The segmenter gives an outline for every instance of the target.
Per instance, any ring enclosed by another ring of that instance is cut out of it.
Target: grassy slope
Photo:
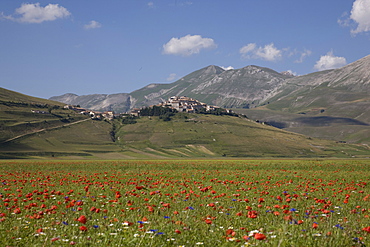
[[[113,152],[117,152],[121,149],[112,140],[108,132],[112,129],[112,124],[104,121],[95,121],[88,119],[87,120],[77,124],[44,131],[36,134],[30,135],[2,145],[1,148],[0,156],[7,157],[46,157],[61,156],[84,157],[91,157],[98,158],[102,155]],[[119,158],[114,156],[113,158]]]
[[[316,73],[305,76],[294,78],[292,81],[291,90],[286,90],[271,100],[271,104],[249,110],[237,109],[236,111],[245,114],[251,118],[267,122],[274,122],[279,124],[273,126],[280,126],[286,130],[307,135],[313,137],[324,138],[339,141],[345,141],[355,143],[361,143],[370,144],[370,114],[367,113],[370,108],[370,98],[366,92],[352,92],[348,88],[338,87],[328,87],[327,83],[323,83],[318,86],[312,86],[308,85],[297,90],[298,84],[313,77],[313,79],[322,74]]]
[[[5,89],[0,87],[0,101],[18,102],[22,102],[40,104],[49,104],[63,106],[64,104],[59,102],[53,101],[48,100],[30,96],[26,95],[20,93]]]
[[[357,152],[354,146],[339,144],[325,140],[313,139],[297,134],[291,133],[243,119],[228,116],[198,115],[190,115],[191,119],[184,119],[176,118],[168,122],[164,122],[155,118],[141,118],[137,124],[123,126],[118,133],[120,140],[119,142],[124,150],[136,149],[157,152],[166,153],[173,156],[193,156],[210,157],[214,156],[241,157],[310,157],[325,156],[348,157],[349,154],[364,155],[368,155],[368,149],[364,147],[358,147]]]
[[[0,157],[5,158],[38,158],[42,157],[46,158],[55,157],[94,159],[129,159],[144,158],[148,159],[163,158],[169,158],[220,157],[224,156],[229,157],[346,157],[354,155],[358,157],[367,156],[368,150],[365,146],[359,147],[322,140],[308,138],[304,136],[280,130],[238,117],[205,115],[190,115],[187,120],[183,117],[176,117],[171,121],[165,122],[155,117],[142,117],[136,124],[120,125],[119,120],[114,120],[118,130],[116,134],[117,141],[113,142],[109,133],[112,129],[113,123],[109,122],[88,120],[77,124],[45,131],[35,134],[26,136],[0,146]]]
[[[78,121],[86,118],[87,117],[74,112],[74,111],[63,109],[63,104],[58,102],[32,97],[8,90],[0,88],[0,143],[1,143],[11,138],[43,129],[51,128]],[[32,110],[37,111],[44,112],[46,113],[33,113]]]
[[[370,127],[367,123],[362,121],[358,118],[352,118],[346,114],[342,114],[343,117],[331,117],[327,110],[320,114],[320,108],[313,109],[305,114],[297,114],[286,112],[276,111],[270,110],[265,107],[260,107],[253,109],[235,109],[235,111],[247,115],[249,118],[266,122],[275,126],[291,132],[298,133],[313,137],[337,141],[344,141],[352,143],[359,143],[370,144]]]

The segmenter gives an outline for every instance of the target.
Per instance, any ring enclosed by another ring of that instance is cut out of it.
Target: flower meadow
[[[364,160],[159,160],[152,161],[140,160],[136,161],[2,161],[0,177],[0,246],[9,246],[199,246],[370,246],[370,161]]]

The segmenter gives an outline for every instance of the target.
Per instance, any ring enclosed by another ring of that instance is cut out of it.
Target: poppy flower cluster
[[[240,243],[257,244],[262,242],[272,246],[281,244],[286,245],[302,246],[309,242],[325,245],[330,237],[330,243],[338,246],[358,244],[370,244],[370,228],[368,224],[370,216],[370,190],[368,186],[370,179],[370,161],[276,161],[220,160],[209,161],[205,160],[195,161],[181,160],[175,161],[34,161],[1,162],[0,170],[0,225],[4,230],[1,234],[0,243],[5,246],[68,244],[73,245],[114,245],[135,246],[139,243],[143,245],[198,245],[203,244],[207,246]]]

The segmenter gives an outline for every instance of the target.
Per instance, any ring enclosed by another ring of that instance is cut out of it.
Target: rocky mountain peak
[[[203,73],[208,75],[215,74],[219,74],[225,71],[224,69],[218,66],[212,65],[206,67],[202,70],[204,70]]]

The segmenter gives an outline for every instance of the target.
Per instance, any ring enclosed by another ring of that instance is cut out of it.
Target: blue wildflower
[[[338,224],[334,226],[342,230],[345,229],[339,224]]]

